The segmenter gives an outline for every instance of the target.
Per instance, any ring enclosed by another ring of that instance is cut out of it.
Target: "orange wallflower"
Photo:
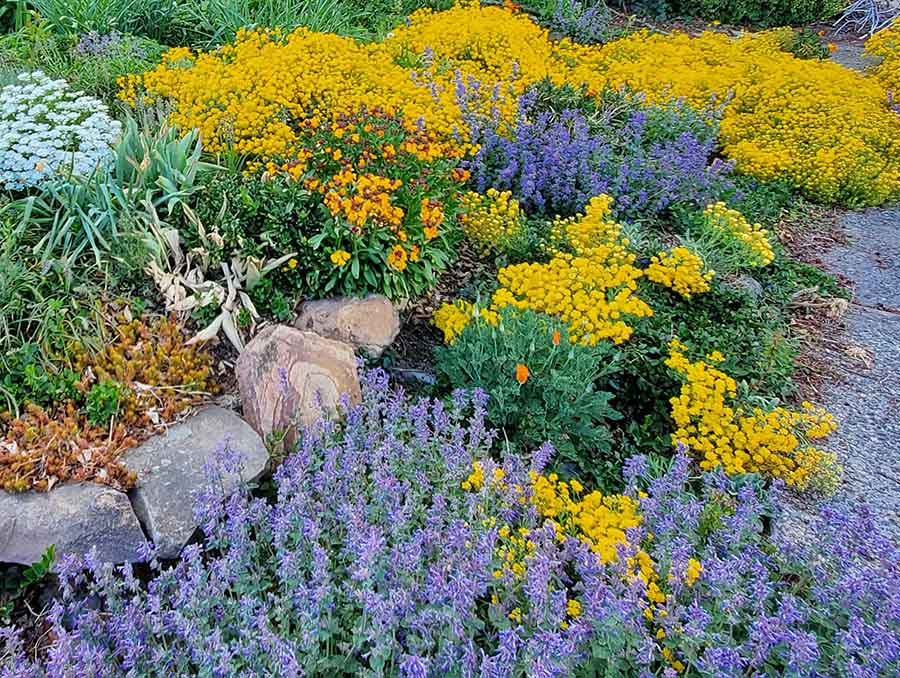
[[[387,263],[389,267],[401,272],[406,269],[407,266],[408,254],[404,248],[400,245],[395,245],[393,249],[387,258]]]
[[[520,385],[524,385],[527,381],[529,377],[529,370],[527,366],[521,363],[516,365],[516,369],[515,376],[517,381]]]

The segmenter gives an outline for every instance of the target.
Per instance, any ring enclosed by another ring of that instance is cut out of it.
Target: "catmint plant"
[[[64,80],[53,80],[40,71],[20,74],[17,83],[5,87],[0,93],[0,181],[7,190],[20,190],[37,186],[50,177],[61,174],[83,177],[91,175],[98,166],[112,158],[112,147],[121,134],[121,124],[109,115],[106,106],[96,99],[70,89]]]
[[[717,118],[714,113],[698,114],[679,101],[664,107],[628,105],[626,114],[604,117],[603,112],[565,106],[559,111],[541,104],[534,90],[520,97],[518,118],[507,131],[496,121],[468,116],[479,151],[468,163],[474,188],[481,193],[490,188],[510,190],[531,214],[571,216],[581,211],[592,197],[605,193],[615,198],[614,210],[618,218],[635,218],[658,215],[677,203],[702,206],[735,188],[729,176],[734,165],[716,157]]]

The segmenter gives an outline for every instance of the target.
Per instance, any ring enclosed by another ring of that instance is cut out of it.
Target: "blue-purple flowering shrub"
[[[205,546],[189,546],[176,566],[166,569],[150,557],[154,577],[143,586],[128,565],[117,570],[88,558],[86,571],[72,559],[61,565],[62,599],[52,609],[53,643],[41,665],[28,661],[14,631],[0,631],[0,676],[297,676],[301,675],[444,676],[700,675],[705,676],[893,676],[900,670],[900,556],[862,509],[850,515],[829,508],[809,544],[766,538],[763,527],[774,507],[757,485],[714,474],[691,478],[689,458],[680,454],[664,476],[650,479],[644,457],[626,463],[626,496],[604,497],[541,471],[553,451],[544,445],[528,463],[513,455],[497,463],[486,457],[492,435],[484,429],[484,393],[455,394],[451,403],[407,400],[379,370],[368,375],[363,404],[347,411],[344,425],[324,424],[308,434],[276,473],[277,499],[272,503],[243,491],[226,498],[219,493],[216,473],[231,469],[236,459],[226,448],[211,469],[209,488],[198,495],[197,515],[208,538]]]
[[[716,157],[718,117],[714,112],[698,113],[679,101],[666,106],[641,106],[636,98],[624,93],[603,92],[596,104],[594,98],[575,93],[569,88],[549,88],[543,83],[520,97],[518,116],[508,129],[491,119],[470,120],[478,151],[468,163],[473,188],[482,194],[489,188],[511,191],[530,215],[571,216],[581,211],[593,196],[604,194],[613,196],[615,216],[625,219],[659,215],[675,205],[692,205],[701,207],[735,190],[730,176],[733,164]]]
[[[575,42],[583,44],[597,44],[609,41],[617,37],[617,31],[613,25],[613,14],[602,0],[557,0],[553,13],[542,22],[557,36],[570,38]]]

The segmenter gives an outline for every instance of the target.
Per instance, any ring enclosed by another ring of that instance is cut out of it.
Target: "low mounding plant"
[[[17,677],[203,675],[527,676],[626,675],[744,676],[748,674],[888,676],[900,671],[900,554],[863,508],[849,514],[830,506],[808,538],[800,542],[764,533],[779,504],[777,492],[768,497],[749,479],[733,481],[715,473],[692,479],[688,459],[681,455],[661,478],[649,478],[644,457],[626,463],[626,495],[606,496],[542,471],[552,449],[540,447],[529,464],[516,455],[495,463],[484,456],[492,438],[484,427],[484,393],[455,394],[450,405],[424,400],[411,403],[377,371],[369,374],[362,405],[347,410],[345,424],[323,423],[307,433],[275,475],[277,501],[272,504],[243,490],[223,497],[218,474],[236,471],[236,454],[225,445],[210,468],[208,489],[199,492],[196,515],[208,539],[207,546],[189,545],[178,564],[165,568],[148,552],[153,578],[144,587],[128,565],[116,569],[88,556],[86,570],[70,557],[60,567],[62,597],[50,612],[53,642],[43,663],[29,662],[14,630],[0,630],[0,675]]]
[[[710,19],[715,19],[731,23],[749,22],[755,25],[776,26],[807,23],[830,18],[839,13],[845,4],[844,0],[674,0],[672,4],[678,12]]]
[[[64,174],[79,177],[88,177],[112,157],[112,148],[121,133],[121,124],[108,115],[106,107],[98,100],[78,92],[71,91],[64,80],[52,80],[40,71],[20,74],[17,84],[6,86],[0,93],[0,179],[7,190],[17,190],[37,186],[55,175]]]

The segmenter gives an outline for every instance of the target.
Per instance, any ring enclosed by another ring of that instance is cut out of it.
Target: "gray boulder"
[[[30,564],[39,560],[49,546],[54,545],[58,558],[68,554],[85,555],[95,546],[100,560],[117,563],[138,561],[140,549],[146,543],[144,534],[127,496],[113,488],[91,483],[59,485],[50,492],[35,492],[13,493],[0,491],[0,562]]]
[[[197,529],[193,514],[192,492],[205,485],[204,466],[209,457],[224,444],[241,455],[242,472],[223,477],[223,488],[226,493],[234,490],[242,480],[248,482],[258,479],[264,472],[269,458],[267,450],[260,436],[234,412],[220,407],[208,407],[192,417],[169,428],[166,433],[152,438],[125,453],[122,460],[125,466],[137,474],[138,480],[130,495],[134,509],[149,537],[154,543],[161,558],[176,558]]]

